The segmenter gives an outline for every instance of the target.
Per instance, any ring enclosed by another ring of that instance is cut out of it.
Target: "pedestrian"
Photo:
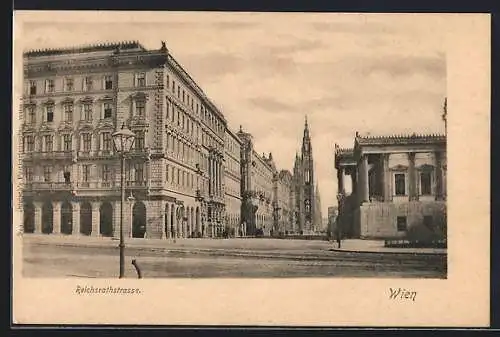
[[[337,228],[336,231],[336,238],[339,250],[341,247],[341,232],[339,228]]]

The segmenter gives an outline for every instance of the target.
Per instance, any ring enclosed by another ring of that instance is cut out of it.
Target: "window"
[[[144,73],[138,73],[136,76],[136,86],[138,87],[142,87],[146,86],[146,74]]]
[[[310,212],[310,202],[311,201],[307,200],[305,202],[305,212],[308,213]]]
[[[47,79],[45,82],[45,89],[46,93],[53,93],[55,88],[54,80],[52,79]]]
[[[70,134],[67,134],[63,135],[63,147],[64,151],[71,151],[72,149],[72,136]]]
[[[176,88],[175,80],[173,80],[172,83],[172,90],[175,94],[175,86]]]
[[[423,219],[423,223],[425,227],[432,231],[433,229],[433,220],[432,216],[424,216]]]
[[[169,180],[169,172],[170,168],[168,164],[166,166],[166,176],[165,176],[167,183]]]
[[[91,142],[92,136],[90,133],[86,133],[82,135],[83,145],[83,151],[85,152],[89,152],[91,149]]]
[[[92,77],[85,77],[83,83],[83,90],[86,91],[91,91],[93,87],[93,82]]]
[[[105,90],[109,90],[113,89],[113,83],[112,76],[110,75],[106,75],[104,79],[104,88]]]
[[[185,102],[185,92],[186,91],[182,90],[182,100],[184,104]]]
[[[82,165],[82,181],[84,182],[88,182],[90,177],[90,165]]]
[[[106,182],[110,181],[110,169],[109,165],[105,164],[102,167],[102,177],[103,181],[107,181]]]
[[[31,105],[27,108],[26,116],[27,114],[27,123],[32,124],[34,124],[36,121],[36,110],[35,106]]]
[[[25,176],[26,183],[27,182],[32,182],[33,180],[33,167],[27,166],[29,167],[25,167],[25,172],[24,170]]]
[[[178,84],[177,89],[177,95],[180,100],[180,87]]]
[[[397,231],[406,231],[407,227],[407,220],[406,216],[398,216],[397,219]]]
[[[85,103],[83,106],[83,114],[82,119],[86,121],[91,121],[92,119],[92,104],[88,103]]]
[[[112,116],[112,108],[111,103],[104,103],[104,113],[103,118],[111,118]]]
[[[144,175],[143,164],[141,163],[136,163],[135,165],[134,163],[135,173],[135,181],[144,181]]]
[[[45,152],[52,152],[53,150],[53,137],[52,135],[48,135],[44,137],[45,145]]]
[[[310,170],[307,169],[305,173],[305,180],[306,184],[309,184],[310,182]]]
[[[46,108],[46,122],[53,122],[54,118],[54,106],[52,105],[48,105]]]
[[[136,115],[139,116],[144,117],[145,115],[145,101],[141,100],[137,100],[139,101],[136,101]]]
[[[135,144],[135,149],[140,150],[144,149],[145,145],[145,136],[143,131],[138,131],[137,133],[136,131]]]
[[[26,152],[33,152],[35,148],[34,136],[30,135],[29,135],[25,137],[25,148]]]
[[[65,91],[67,91],[69,92],[74,90],[74,82],[73,78],[66,78],[65,81]]]
[[[102,134],[102,150],[108,151],[111,150],[111,133],[109,132],[105,132],[103,133]]]
[[[169,88],[170,84],[170,78],[168,74],[167,73],[166,80],[166,84],[167,90]]]
[[[67,165],[66,165],[63,170],[63,176],[66,184],[70,184],[71,182],[71,166]]]
[[[37,93],[37,88],[36,81],[32,80],[33,81],[29,81],[29,94],[32,95],[36,95]]]
[[[403,173],[398,173],[394,175],[395,179],[395,195],[399,196],[406,195],[406,188],[405,190],[406,185],[405,178],[405,174]]]
[[[65,104],[64,107],[64,120],[70,122],[73,120],[73,104]]]
[[[431,172],[421,172],[420,177],[420,191],[421,195],[431,195]]]
[[[176,171],[177,185],[181,184],[180,183],[180,171],[177,169]]]
[[[52,171],[52,167],[50,166],[45,166],[44,169],[44,181],[46,182],[50,182],[51,180]]]

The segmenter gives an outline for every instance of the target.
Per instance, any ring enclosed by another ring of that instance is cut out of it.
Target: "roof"
[[[71,54],[92,52],[103,51],[113,51],[119,49],[139,49],[145,51],[146,49],[137,41],[120,41],[122,42],[103,43],[78,46],[66,48],[49,48],[43,49],[29,50],[23,53],[23,56],[31,57],[56,55]]]
[[[363,136],[356,132],[355,142],[359,145],[395,145],[418,144],[423,144],[446,143],[446,136],[442,134],[418,134],[414,133],[410,135],[406,135],[402,134],[398,135],[380,136]]]

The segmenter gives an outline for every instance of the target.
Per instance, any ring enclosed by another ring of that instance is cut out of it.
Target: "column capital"
[[[101,205],[101,202],[99,201],[92,201],[91,204],[92,210],[99,210]]]
[[[62,203],[61,201],[54,201],[53,200],[52,205],[54,211],[59,210],[61,209]]]

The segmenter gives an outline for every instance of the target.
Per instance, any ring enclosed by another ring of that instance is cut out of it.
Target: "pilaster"
[[[52,233],[55,234],[60,234],[61,230],[61,203],[60,201],[56,201],[52,203],[53,209],[53,229]]]
[[[34,222],[35,224],[34,233],[39,234],[43,233],[42,232],[42,211],[43,203],[41,202],[36,201],[34,202],[33,202],[35,210],[35,217]]]
[[[91,203],[92,209],[92,229],[91,236],[100,236],[100,202],[93,202]]]
[[[345,189],[344,184],[344,171],[343,167],[339,167],[337,170],[338,189],[338,193],[339,193],[343,194]]]
[[[72,202],[72,222],[73,226],[72,229],[72,234],[77,236],[80,235],[80,203],[78,202]]]

